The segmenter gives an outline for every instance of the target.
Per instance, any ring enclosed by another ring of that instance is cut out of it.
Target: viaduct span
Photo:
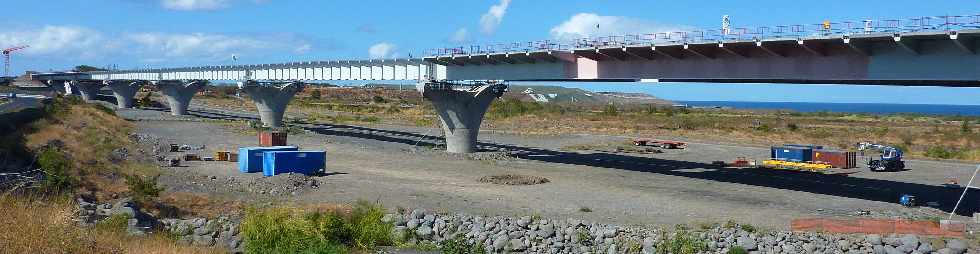
[[[505,81],[621,81],[745,83],[815,83],[877,85],[980,87],[980,15],[924,17],[898,20],[874,20],[750,28],[742,28],[601,37],[561,42],[548,40],[528,42],[433,49],[427,51],[424,58],[350,61],[320,61],[274,64],[119,70],[95,72],[65,72],[36,74],[32,78],[46,81],[53,86],[63,84],[67,91],[78,90],[87,101],[103,86],[107,86],[117,98],[119,107],[131,107],[135,88],[149,84],[158,86],[170,105],[172,114],[184,115],[191,97],[209,81],[236,81],[254,100],[264,124],[271,127],[281,127],[283,113],[292,96],[310,82],[338,80],[401,80],[418,81],[417,87],[424,97],[432,101],[442,121],[449,152],[464,153],[474,152],[480,124],[488,106],[506,90]]]

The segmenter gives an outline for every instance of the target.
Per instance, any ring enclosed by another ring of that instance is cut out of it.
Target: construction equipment
[[[663,148],[668,149],[684,149],[687,147],[687,143],[677,141],[659,140],[644,138],[633,139],[633,144],[636,146],[651,146]]]
[[[10,62],[10,54],[15,51],[24,49],[29,47],[29,45],[21,45],[23,46],[19,46],[7,48],[2,50],[2,53],[4,57],[4,76],[9,76]]]
[[[895,147],[867,142],[862,142],[857,144],[858,150],[862,151],[873,148],[881,152],[879,159],[869,159],[867,164],[870,170],[875,171],[896,171],[905,169],[905,165],[902,156],[903,153],[901,149]]]

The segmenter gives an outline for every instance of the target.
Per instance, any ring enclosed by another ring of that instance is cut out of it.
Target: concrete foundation
[[[446,140],[447,151],[451,153],[471,153],[476,151],[476,144],[479,131],[483,118],[489,106],[493,100],[500,97],[507,90],[507,86],[503,84],[483,84],[476,86],[456,86],[451,84],[439,82],[431,82],[420,85],[419,89],[423,97],[431,101],[440,117]]]
[[[158,81],[154,83],[166,98],[171,109],[171,114],[176,116],[187,115],[187,109],[193,96],[207,84],[207,81],[199,80],[193,80],[189,81]]]
[[[80,92],[81,96],[84,101],[89,102],[93,101],[97,99],[99,90],[101,89],[103,85],[101,82],[89,81],[71,81],[72,88],[76,89]]]
[[[111,90],[113,94],[116,99],[118,108],[132,108],[134,103],[134,98],[136,94],[144,83],[143,81],[127,81],[122,80],[118,81],[105,81],[104,84]]]
[[[239,88],[251,97],[258,109],[261,121],[265,127],[276,128],[282,127],[284,113],[290,101],[296,93],[302,90],[305,86],[303,83],[297,82],[274,84],[264,84],[254,81],[239,82]]]

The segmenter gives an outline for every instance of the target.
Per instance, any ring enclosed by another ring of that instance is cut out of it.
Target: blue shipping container
[[[295,151],[300,150],[295,146],[276,146],[272,147],[243,147],[239,149],[239,156],[238,160],[240,173],[251,173],[263,171],[263,152],[270,151]]]
[[[771,147],[771,157],[774,159],[779,160],[799,162],[805,162],[812,161],[812,148],[805,147],[791,146],[785,146],[781,147]]]
[[[785,144],[782,146],[787,147],[801,147],[815,149],[821,149],[825,148],[821,145],[805,144]]]
[[[263,161],[263,173],[266,177],[284,173],[299,173],[309,175],[319,172],[325,168],[326,155],[325,151],[271,151],[264,152]]]

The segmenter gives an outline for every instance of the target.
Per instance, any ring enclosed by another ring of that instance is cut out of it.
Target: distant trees
[[[74,71],[79,72],[84,72],[101,71],[105,71],[105,69],[100,68],[88,65],[79,65],[74,68]]]

